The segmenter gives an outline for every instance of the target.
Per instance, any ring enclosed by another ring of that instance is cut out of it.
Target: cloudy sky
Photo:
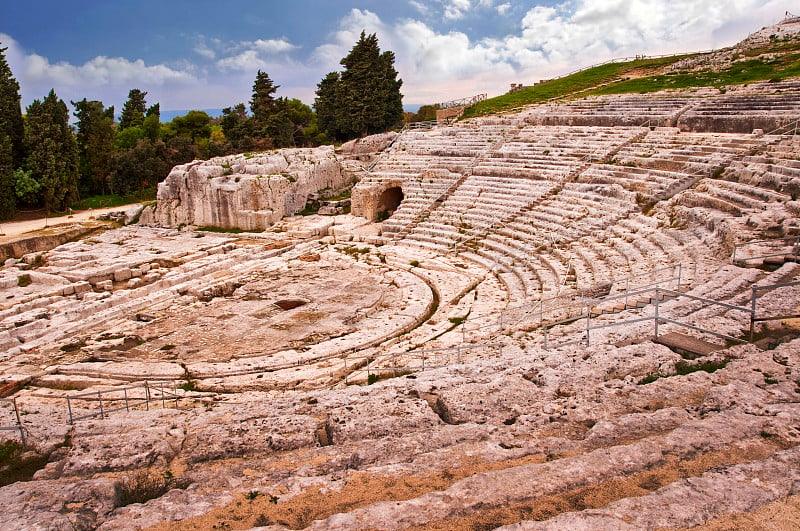
[[[148,103],[160,102],[162,109],[217,108],[248,101],[257,70],[262,69],[280,86],[278,96],[296,97],[312,105],[317,84],[327,72],[339,69],[339,61],[357,41],[360,31],[377,32],[382,49],[395,51],[406,104],[433,103],[487,92],[491,96],[504,93],[511,82],[528,83],[616,57],[707,49],[730,45],[766,25],[778,22],[797,2],[787,0],[333,0],[81,0],[0,0],[0,43],[21,86],[24,106],[54,88],[63,100],[98,99],[121,108],[130,87],[148,91]]]

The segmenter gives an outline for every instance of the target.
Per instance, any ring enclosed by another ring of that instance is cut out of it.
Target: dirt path
[[[13,236],[45,228],[59,225],[91,220],[100,215],[112,212],[126,211],[136,204],[97,209],[91,209],[83,211],[76,211],[71,215],[52,218],[44,218],[13,222],[6,222],[0,223],[0,236]]]

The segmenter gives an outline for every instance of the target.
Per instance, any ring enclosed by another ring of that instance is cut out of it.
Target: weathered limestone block
[[[114,272],[114,281],[119,282],[128,280],[132,277],[132,273],[131,269],[127,268],[123,268],[118,270]]]
[[[234,413],[229,411],[203,416],[193,422],[187,434],[183,450],[191,462],[198,462],[224,458],[230,458],[246,456],[264,456],[275,452],[315,446],[316,442],[315,431],[318,423],[311,417],[305,415],[285,414],[278,417],[272,416],[276,411],[265,411],[261,414],[256,410],[248,412]]]
[[[9,531],[38,529],[59,530],[82,530],[95,529],[114,509],[118,502],[118,483],[107,479],[93,479],[77,482],[49,481],[17,482],[0,489],[0,499],[4,500],[3,509],[0,513],[0,528]]]
[[[409,397],[395,398],[384,396],[356,404],[334,408],[328,413],[325,428],[331,443],[335,444],[366,439],[374,439],[394,435],[399,436],[414,431],[428,431],[443,423],[423,399]]]
[[[343,144],[340,149],[341,153],[348,155],[364,155],[373,154],[382,151],[397,137],[397,133],[393,132],[373,135],[349,141]]]
[[[180,414],[170,409],[163,409],[156,411],[134,412],[126,415],[112,416],[106,419],[85,421],[76,423],[72,437],[72,445],[66,458],[62,470],[62,476],[83,476],[97,472],[126,470],[166,465],[179,453],[184,437],[184,430],[179,424]]]
[[[310,149],[286,149],[249,156],[241,155],[222,157],[176,166],[164,182],[159,184],[157,209],[142,214],[142,222],[171,227],[183,225],[210,226],[250,230],[265,229],[285,216],[290,216],[304,209],[309,195],[325,188],[340,189],[350,183],[351,175],[342,170],[332,146]]]

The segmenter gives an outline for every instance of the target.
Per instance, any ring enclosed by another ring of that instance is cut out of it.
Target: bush
[[[149,500],[158,498],[175,488],[180,489],[186,488],[189,484],[188,480],[174,477],[172,473],[168,470],[162,473],[149,469],[143,469],[132,473],[123,478],[120,490],[120,506],[124,506],[136,503],[144,503]]]

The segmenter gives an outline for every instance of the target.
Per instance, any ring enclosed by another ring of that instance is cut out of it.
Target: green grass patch
[[[614,82],[629,73],[637,69],[662,67],[691,56],[672,56],[665,58],[636,60],[627,62],[611,63],[588,69],[562,78],[544,82],[534,87],[528,87],[516,92],[488,99],[467,108],[462,119],[494,114],[526,105],[545,102],[552,99],[563,98],[600,85]]]
[[[729,68],[718,72],[709,71],[680,74],[666,74],[621,81],[589,91],[585,95],[604,95],[628,93],[647,93],[670,89],[683,89],[697,87],[714,87],[721,88],[728,85],[738,85],[761,81],[778,80],[800,75],[800,54],[789,54],[783,57],[770,61],[752,60],[736,63]]]
[[[727,85],[736,85],[767,81],[777,82],[792,77],[800,76],[800,53],[792,53],[800,51],[800,38],[783,40],[775,39],[768,45],[746,51],[739,58],[753,58],[738,62],[719,72],[682,70],[677,72],[647,75],[648,70],[664,72],[666,67],[678,61],[698,56],[703,54],[692,54],[605,64],[591,68],[512,93],[485,100],[466,109],[462,119],[495,114],[524,106],[553,100],[581,96],[655,92],[667,89],[680,89],[711,86],[721,88]]]
[[[73,204],[72,207],[75,210],[83,210],[103,208],[111,208],[136,203],[141,203],[156,200],[157,187],[150,187],[145,189],[127,194],[119,194],[99,196],[95,196],[83,199]]]

